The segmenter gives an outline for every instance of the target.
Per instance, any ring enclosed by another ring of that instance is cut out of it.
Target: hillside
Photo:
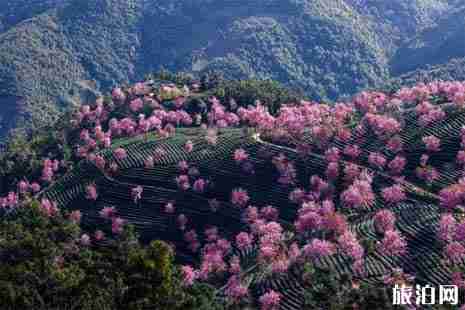
[[[241,78],[273,79],[293,88],[304,90],[309,97],[316,100],[333,100],[368,87],[375,87],[390,78],[391,56],[395,54],[398,47],[424,29],[434,26],[438,16],[447,16],[454,4],[441,0],[399,0],[392,2],[341,0],[321,1],[296,0],[210,1],[78,0],[58,1],[37,0],[33,1],[8,1],[0,3],[0,20],[3,25],[0,36],[0,103],[8,108],[2,109],[0,120],[0,131],[4,133],[8,129],[22,124],[40,126],[57,117],[74,100],[69,100],[68,91],[84,81],[95,80],[97,90],[107,90],[114,85],[140,79],[146,74],[165,68],[170,70],[191,72],[199,76],[211,70],[220,70],[228,79]],[[421,61],[434,64],[427,56]]]
[[[346,3],[350,4],[357,11],[365,17],[367,23],[370,23],[372,28],[376,32],[383,45],[383,49],[391,56],[404,41],[410,39],[426,28],[428,28],[435,24],[436,20],[442,16],[447,15],[449,8],[455,5],[450,1],[432,1],[416,0],[406,1],[400,0],[386,1],[364,0],[347,0]]]
[[[401,46],[392,60],[392,70],[395,75],[404,74],[408,72],[420,69],[424,69],[428,66],[442,65],[445,68],[450,60],[460,58],[465,58],[465,6],[454,10],[444,17],[439,20],[436,26],[428,28]]]
[[[153,64],[161,63],[172,69],[191,71],[219,70],[234,78],[243,78],[248,76],[272,79],[305,89],[311,97],[316,99],[333,98],[339,94],[355,92],[356,88],[374,84],[386,76],[386,61],[382,49],[368,27],[364,25],[363,18],[342,1],[315,1],[295,2],[291,1],[243,2],[232,1],[221,6],[213,2],[195,3],[195,7],[189,7],[188,2],[177,5],[176,9],[166,13],[161,5],[157,5],[152,16],[159,20],[158,30],[150,34],[146,41],[156,44],[150,50],[154,52],[153,59],[160,59]],[[191,32],[180,31],[190,24]],[[174,46],[174,49],[164,49],[163,46]],[[335,78],[335,73],[339,73],[339,82]],[[201,20],[197,16],[205,16]]]
[[[118,83],[132,79],[135,75],[134,68],[135,57],[134,48],[137,44],[135,24],[137,17],[132,15],[137,11],[130,2],[124,1],[75,1],[63,8],[54,10],[27,20],[0,36],[0,72],[1,96],[12,112],[1,116],[10,123],[25,121],[36,126],[41,126],[60,116],[59,111],[64,109],[69,101],[59,99],[69,97],[69,92],[75,87],[77,81],[94,80],[98,82],[97,87],[107,88]],[[7,128],[12,125],[7,123],[1,126]]]
[[[427,65],[415,70],[401,75],[395,78],[389,79],[385,84],[386,88],[393,87],[397,89],[403,85],[407,85],[412,86],[420,82],[428,83],[434,81],[441,80],[445,81],[452,80],[464,80],[465,74],[465,57],[449,59],[445,64],[433,65]]]
[[[77,154],[88,158],[76,162],[75,168],[60,178],[42,193],[43,197],[56,202],[60,208],[82,211],[82,225],[91,229],[108,225],[99,212],[105,208],[112,208],[139,231],[142,240],[162,239],[174,244],[179,262],[196,266],[200,258],[199,273],[206,272],[203,264],[216,264],[218,258],[211,263],[206,252],[214,243],[201,232],[217,226],[219,236],[233,241],[239,233],[246,231],[257,235],[256,245],[246,250],[234,247],[222,259],[231,263],[235,254],[240,258],[241,280],[255,299],[271,289],[281,294],[280,309],[311,309],[304,296],[314,287],[303,277],[304,263],[328,271],[338,281],[349,275],[361,283],[375,287],[392,272],[400,268],[407,274],[415,275],[415,283],[437,285],[450,282],[451,270],[441,263],[446,252],[439,228],[446,214],[461,214],[460,199],[450,198],[449,193],[463,190],[460,181],[462,127],[465,123],[463,84],[447,82],[405,88],[390,96],[377,93],[361,93],[351,102],[332,107],[305,102],[293,108],[283,106],[275,117],[256,106],[236,110],[211,100],[208,114],[202,114],[205,127],[192,124],[187,116],[173,105],[171,92],[158,84],[145,90],[141,85],[123,92],[113,92],[113,103],[105,102],[109,115],[103,117],[102,129],[92,129],[98,110],[98,105],[77,116],[81,127],[69,132],[79,146]],[[317,213],[331,223],[333,217],[343,216],[337,226],[352,232],[366,248],[363,254],[363,275],[357,271],[357,255],[343,247],[337,227],[316,222]],[[388,211],[395,219],[394,231],[402,236],[400,249],[390,241],[383,241],[381,211]],[[265,237],[260,237],[260,220],[279,224],[285,231],[278,244],[268,245]],[[114,133],[112,147],[97,146],[96,152],[89,154],[93,133],[103,129]],[[309,241],[320,238],[340,247],[338,252],[312,252]],[[290,259],[289,265],[275,266],[293,252],[285,246],[293,242],[301,246],[302,261]],[[240,188],[247,192],[246,205],[238,205],[232,193]],[[143,133],[144,121],[165,124],[149,133]],[[260,211],[255,224],[244,221],[255,206]],[[135,130],[130,128],[131,119],[135,120],[138,111],[145,111]],[[281,252],[273,252],[264,258],[266,245],[279,247]],[[210,283],[215,283],[224,273],[217,271]],[[97,195],[89,199],[89,187],[97,190]],[[220,287],[219,293],[231,298],[226,288]],[[246,154],[245,159],[238,159],[238,149]],[[141,188],[141,196],[134,196],[134,188]],[[154,105],[149,97],[157,98],[161,105]],[[145,98],[136,110],[136,98]],[[173,211],[165,211],[170,202],[174,207]],[[172,122],[178,123],[176,130],[170,129]],[[214,125],[224,124],[213,133]],[[106,117],[119,115],[116,121]],[[296,198],[301,189],[306,193]],[[240,124],[233,116],[237,112]]]
[[[5,0],[0,3],[0,33],[5,31],[23,21],[43,13],[50,9],[58,7],[67,3],[69,0]]]
[[[12,141],[0,163],[6,192],[0,199],[0,216],[8,219],[34,205],[48,223],[55,221],[61,211],[87,234],[66,241],[64,257],[75,259],[73,247],[103,249],[116,241],[126,246],[124,232],[133,228],[144,245],[160,238],[176,251],[176,263],[181,264],[183,288],[205,283],[214,289],[214,298],[224,309],[247,308],[269,310],[326,309],[354,304],[372,309],[392,309],[391,287],[397,283],[439,286],[443,283],[462,283],[465,272],[464,219],[465,185],[463,175],[465,160],[465,82],[435,82],[402,88],[394,93],[361,92],[350,101],[334,105],[305,101],[288,105],[290,95],[270,82],[246,82],[219,89],[200,89],[195,81],[175,81],[150,80],[114,90],[108,95],[75,109],[52,128],[34,134],[31,140],[20,138]],[[5,266],[10,269],[22,260],[11,254]],[[10,252],[21,239],[22,234],[11,238]],[[115,303],[124,293],[117,291],[107,299]],[[226,94],[235,93],[246,100],[231,101]],[[37,259],[48,259],[49,253],[37,252]],[[152,302],[164,301],[159,297],[150,295]],[[224,96],[220,100],[212,96],[217,91]],[[14,278],[14,285],[21,286],[21,279]],[[146,268],[158,269],[147,261]],[[274,101],[264,99],[274,93]],[[204,297],[200,291],[196,296],[200,301]],[[106,284],[96,283],[100,290]],[[68,287],[65,294],[74,294]],[[30,287],[40,289],[39,283]]]
[[[220,236],[231,240],[248,226],[243,223],[241,212],[230,201],[231,188],[246,188],[252,204],[259,207],[274,206],[279,210],[279,224],[290,228],[300,207],[288,199],[293,187],[275,184],[279,176],[269,159],[281,155],[292,161],[299,173],[297,177],[304,185],[311,176],[321,174],[325,168],[324,160],[314,153],[302,160],[296,151],[276,144],[266,143],[247,136],[239,129],[227,129],[220,133],[215,148],[205,142],[205,130],[179,130],[176,135],[168,139],[161,139],[155,136],[146,140],[142,138],[119,141],[116,147],[122,147],[128,151],[128,158],[118,164],[120,169],[116,176],[103,174],[93,166],[82,163],[78,168],[45,193],[46,197],[58,203],[60,207],[70,210],[79,210],[84,214],[83,227],[104,227],[105,223],[97,213],[105,207],[115,207],[120,215],[134,225],[144,241],[155,239],[167,240],[175,246],[178,262],[186,264],[196,264],[197,256],[177,226],[177,218],[181,213],[188,218],[188,230],[198,232],[201,242],[207,242],[201,233],[211,226],[218,227]],[[435,200],[423,196],[409,190],[408,201],[388,208],[396,214],[399,229],[405,234],[409,254],[397,260],[379,252],[372,253],[366,260],[367,273],[362,281],[374,283],[394,268],[403,268],[405,272],[416,275],[416,282],[434,285],[449,281],[447,268],[440,267],[441,247],[433,237],[440,218],[440,211]],[[243,274],[243,281],[250,279],[249,288],[252,295],[258,298],[267,290],[272,289],[282,294],[281,309],[298,310],[304,308],[305,294],[308,284],[299,276],[300,268],[295,266],[286,273],[272,273],[262,270]],[[183,160],[197,168],[201,177],[207,178],[213,184],[204,194],[191,190],[179,192],[175,179],[179,172],[178,163]],[[385,205],[381,201],[369,211],[351,214],[351,228],[360,237],[374,242],[378,238],[372,217]],[[318,265],[331,270],[337,278],[353,271],[347,258],[343,254],[322,259]],[[251,174],[246,173],[233,161],[235,149],[243,149],[248,153],[255,172]],[[258,255],[258,249],[243,252],[234,249],[241,259],[243,271],[253,267]],[[144,160],[161,148],[169,153],[155,162],[155,168],[144,168]],[[99,192],[98,201],[90,203],[85,199],[86,191],[85,184],[95,184]],[[135,206],[131,193],[131,189],[143,185],[143,197]],[[387,186],[393,181],[374,172],[376,188]],[[176,212],[168,215],[163,211],[168,201],[175,203]],[[196,148],[189,154],[182,149],[186,141],[192,141]],[[212,211],[210,203],[213,198],[219,203],[218,211]],[[116,160],[110,152],[104,152],[103,157],[109,162]],[[339,185],[334,196],[339,196],[345,187]],[[425,253],[419,261],[417,253]]]

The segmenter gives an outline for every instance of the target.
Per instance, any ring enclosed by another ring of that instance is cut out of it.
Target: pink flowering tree
[[[178,188],[176,199],[189,195],[205,198],[206,209],[217,216],[227,212],[235,215],[242,226],[236,231],[224,234],[223,227],[199,227],[195,216],[184,210],[182,204],[168,198],[162,202],[161,214],[176,223],[177,238],[201,262],[181,268],[184,287],[191,287],[200,282],[221,283],[228,300],[238,305],[251,299],[254,283],[250,281],[247,261],[254,261],[253,270],[265,276],[280,276],[303,266],[317,272],[319,260],[343,259],[351,264],[352,273],[360,278],[368,276],[366,265],[378,255],[394,258],[403,256],[408,259],[410,234],[403,234],[399,215],[415,201],[427,201],[438,206],[442,213],[437,229],[445,263],[456,269],[464,257],[464,226],[459,214],[465,204],[464,180],[459,175],[465,164],[465,130],[456,126],[443,132],[435,126],[462,112],[465,102],[465,85],[458,82],[435,82],[402,89],[392,94],[371,91],[357,94],[350,101],[332,104],[321,104],[305,101],[292,105],[285,105],[271,114],[266,105],[259,102],[238,108],[237,102],[224,103],[212,96],[203,115],[188,111],[191,89],[171,84],[152,87],[142,83],[113,90],[111,97],[81,106],[71,121],[74,158],[92,164],[107,177],[114,177],[117,170],[126,173],[126,163],[136,161],[138,166],[154,172],[171,156],[172,147],[157,146],[139,157],[134,149],[114,141],[128,138],[142,141],[148,144],[179,135],[178,127],[198,127],[199,137],[175,144],[183,156],[177,161],[178,174],[170,176],[172,184]],[[271,201],[257,194],[255,186],[248,187],[248,183],[236,184],[217,197],[212,189],[216,181],[200,173],[202,167],[193,165],[193,158],[225,145],[224,133],[237,126],[245,127],[244,133],[252,144],[261,145],[266,151],[256,153],[248,144],[236,145],[227,156],[252,180],[264,169],[272,169],[273,185],[269,192],[279,189],[289,196],[289,203]],[[43,156],[37,178],[17,179],[14,188],[0,199],[1,209],[14,210],[22,205],[22,199],[39,193],[42,188],[52,185],[66,168],[66,162]],[[113,207],[106,206],[98,213],[111,228],[104,233],[117,238],[123,235],[129,221]],[[256,302],[264,309],[275,309],[287,301],[280,292],[266,289]],[[81,246],[90,247],[106,236],[101,232],[79,234],[74,240]],[[38,209],[52,220],[59,212],[57,203],[43,197]],[[141,200],[144,188],[135,185],[128,193],[136,204]],[[96,185],[91,183],[85,189],[86,198],[95,201],[98,197]],[[81,220],[81,214],[74,210],[67,219],[78,224]],[[386,278],[398,279],[398,271],[385,268]],[[463,282],[459,271],[452,274],[455,283]],[[369,232],[357,229],[359,221],[365,223]]]

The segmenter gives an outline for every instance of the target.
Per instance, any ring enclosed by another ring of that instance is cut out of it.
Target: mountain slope
[[[70,0],[4,0],[0,2],[0,33],[7,30],[12,27],[25,20],[33,17],[45,12],[50,9],[58,7],[67,3]]]
[[[227,129],[220,133],[216,147],[208,146],[204,139],[205,131],[197,130],[179,130],[174,137],[167,139],[156,137],[120,141],[118,145],[128,150],[128,158],[120,163],[120,170],[117,176],[104,175],[93,165],[84,163],[45,193],[46,197],[59,203],[60,207],[83,212],[84,225],[92,229],[106,225],[99,215],[99,210],[105,207],[116,207],[118,214],[135,226],[144,241],[156,238],[166,240],[175,245],[178,261],[185,263],[195,262],[196,254],[191,251],[176,225],[177,214],[183,214],[189,218],[189,228],[202,233],[209,226],[219,226],[221,236],[232,238],[246,227],[241,220],[241,212],[230,203],[230,189],[236,187],[247,188],[254,205],[259,206],[272,205],[278,207],[280,213],[279,222],[285,225],[291,224],[299,206],[287,200],[292,188],[275,185],[276,173],[270,161],[259,154],[267,153],[271,156],[281,154],[296,162],[299,173],[298,179],[306,180],[323,170],[325,163],[316,156],[310,156],[304,160],[300,160],[295,150],[268,143],[264,143],[245,136],[241,129]],[[417,280],[426,283],[448,282],[447,271],[439,265],[440,249],[433,237],[439,217],[439,208],[412,195],[410,201],[391,208],[398,215],[401,229],[408,237],[410,255],[399,262],[377,253],[367,259],[368,279],[375,280],[393,268],[404,268],[418,276]],[[266,288],[271,288],[283,294],[282,309],[303,309],[305,287],[298,270],[287,273],[261,276],[251,272],[251,292],[259,297]],[[177,191],[175,180],[177,165],[180,160],[185,160],[195,167],[214,184],[214,189],[204,194]],[[376,240],[372,212],[352,218],[352,229],[361,236]],[[232,159],[236,148],[245,148],[256,171],[253,175],[246,174]],[[349,272],[348,262],[341,256],[323,259],[321,265],[332,266],[337,273]],[[158,147],[167,150],[167,156],[156,161],[156,167],[151,169],[144,168],[144,160],[147,154],[153,154]],[[99,199],[94,203],[89,203],[85,197],[85,185],[89,183],[96,184],[99,189]],[[131,189],[138,185],[144,186],[144,196],[136,206],[132,200]],[[176,213],[167,215],[163,210],[167,201],[175,201]],[[238,253],[243,261],[254,261],[255,250]],[[189,154],[182,150],[187,139],[193,141],[197,150]],[[212,213],[209,202],[214,197],[220,204],[219,210]],[[414,254],[428,249],[429,253],[424,260],[419,261]],[[106,151],[103,155],[107,161],[114,160],[114,155]],[[380,178],[376,180],[381,184],[387,181]]]
[[[158,70],[162,66],[175,71],[187,71],[202,72],[214,69],[223,70],[228,77],[237,78],[251,77],[270,78],[306,89],[313,98],[334,98],[343,93],[353,93],[357,88],[373,84],[386,75],[385,67],[386,61],[383,57],[383,50],[364,23],[362,18],[343,1],[273,1],[204,1],[175,1],[147,2],[144,8],[143,24],[141,28],[142,60],[138,72]],[[334,72],[342,73],[356,81],[334,81]]]
[[[434,83],[401,91],[392,95],[364,92],[351,102],[332,106],[307,102],[299,106],[282,108],[275,119],[259,107],[237,110],[238,120],[229,127],[227,121],[235,109],[212,102],[210,113],[203,118],[212,127],[186,122],[186,129],[175,116],[183,110],[183,106],[174,107],[171,96],[154,106],[152,98],[163,98],[167,94],[166,85],[157,85],[138,93],[141,87],[116,91],[113,97],[85,109],[74,118],[74,128],[68,132],[76,141],[82,160],[75,159],[75,167],[41,193],[64,209],[82,211],[82,224],[90,230],[110,224],[99,212],[105,208],[110,208],[136,228],[144,241],[159,238],[175,244],[178,261],[195,265],[200,255],[203,259],[198,270],[203,272],[210,241],[206,229],[215,226],[221,236],[230,240],[246,227],[247,218],[251,218],[250,229],[259,244],[242,249],[233,247],[227,257],[237,255],[243,269],[240,276],[255,298],[272,288],[282,294],[281,309],[316,309],[304,306],[306,292],[315,280],[307,281],[301,262],[312,261],[314,267],[321,267],[338,281],[350,274],[357,283],[386,285],[386,276],[398,269],[415,276],[415,283],[437,285],[451,282],[451,271],[445,263],[449,250],[444,251],[444,241],[437,237],[443,228],[444,213],[453,209],[462,216],[461,198],[456,199],[455,192],[464,193],[461,168],[463,164],[462,127],[465,122],[465,111],[463,107],[463,83]],[[268,255],[273,255],[279,261],[289,253],[285,249],[267,254],[262,248],[269,248],[265,222],[262,218],[273,218],[274,224],[270,234],[275,233],[277,223],[291,232],[278,242],[302,244],[303,260],[276,270],[266,264]],[[345,223],[367,247],[358,254],[348,254],[334,227],[345,227]],[[322,238],[340,245],[339,250],[327,254],[307,253],[313,238]],[[400,242],[382,238],[398,229],[402,235],[400,256],[396,245],[383,250],[382,243],[395,244]],[[246,189],[247,199],[241,207],[233,193],[239,188]],[[92,137],[105,137],[104,129],[114,138],[113,143],[96,142]],[[323,217],[327,214],[333,215],[334,209],[347,217],[347,222]],[[154,118],[157,125],[152,132],[145,130],[144,120]],[[363,273],[351,262],[359,255],[363,258]],[[380,219],[379,210],[391,212],[395,220]],[[223,122],[224,126],[217,131],[211,128]],[[203,251],[197,251],[202,242],[207,244]],[[279,211],[268,212],[270,204]],[[174,122],[177,130],[167,130]],[[380,229],[380,222],[391,228]],[[438,139],[435,145],[430,144],[431,139]],[[139,98],[139,109],[133,103]]]
[[[447,0],[438,1],[422,0],[412,0],[408,1],[400,0],[385,1],[367,0],[346,0],[346,2],[353,6],[357,12],[366,17],[366,21],[379,35],[385,49],[389,55],[392,55],[403,41],[409,39],[423,29],[431,26],[439,17],[447,12],[451,5]]]
[[[411,86],[416,84],[420,82],[426,83],[439,80],[445,81],[460,80],[465,80],[465,57],[460,58],[456,58],[449,60],[446,64],[434,65],[428,65],[425,67],[408,72],[397,77],[393,78],[386,82],[386,89],[392,89],[393,85],[395,89],[402,85]]]
[[[292,87],[302,89],[313,99],[334,100],[345,95],[351,95],[360,89],[379,85],[389,78],[390,60],[402,41],[408,39],[421,30],[433,25],[439,15],[447,15],[450,4],[443,0],[397,0],[393,3],[355,0],[253,0],[215,1],[207,0],[159,1],[137,0],[38,0],[34,1],[9,1],[0,3],[0,20],[3,25],[0,36],[0,103],[3,107],[0,113],[0,136],[10,128],[23,124],[40,126],[59,116],[59,112],[69,103],[68,90],[81,80],[95,80],[98,89],[106,90],[111,86],[140,79],[145,74],[165,68],[175,71],[187,71],[200,75],[211,70],[221,70],[227,78],[246,78],[273,79]],[[409,62],[398,62],[396,74],[414,69]],[[432,55],[428,54],[421,60],[427,63]]]
[[[392,70],[393,74],[397,75],[424,68],[428,66],[435,65],[445,64],[452,59],[459,58],[465,58],[465,8],[461,8],[455,10],[444,18],[439,21],[437,26],[427,29],[414,38],[409,41],[401,47],[391,61]]]
[[[12,122],[15,118],[33,114],[35,119],[39,120],[44,116],[56,115],[56,105],[50,105],[49,101],[53,98],[52,94],[58,94],[71,87],[73,81],[81,79],[84,75],[84,69],[74,55],[74,51],[61,31],[54,15],[41,15],[20,25],[12,31],[8,31],[0,37],[0,72],[2,72],[0,79],[2,87],[0,93],[5,102],[3,104],[9,106],[14,113],[3,115],[7,120]],[[19,106],[15,97],[19,97],[25,105]],[[44,112],[36,115],[35,110]]]
[[[60,105],[54,104],[60,96],[64,97],[77,81],[95,79],[105,88],[134,78],[133,66],[135,55],[132,50],[137,44],[137,38],[133,35],[135,18],[131,15],[137,11],[131,2],[123,1],[105,1],[101,2],[86,0],[73,2],[64,8],[53,10],[24,22],[0,36],[0,95],[3,105],[9,106],[10,113],[3,115],[5,120],[1,127],[11,128],[15,122],[25,122],[40,126],[59,116]]]

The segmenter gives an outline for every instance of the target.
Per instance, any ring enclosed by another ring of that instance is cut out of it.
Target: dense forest
[[[463,72],[456,64],[461,62],[465,56],[463,44],[464,22],[463,8],[460,1],[435,0],[403,0],[387,1],[351,0],[311,1],[303,0],[217,1],[83,0],[37,0],[31,1],[7,0],[0,4],[0,129],[4,136],[8,129],[18,127],[40,127],[54,121],[69,107],[83,102],[117,85],[142,79],[146,74],[163,68],[173,71],[190,73],[198,77],[207,72],[221,72],[228,79],[272,79],[305,94],[313,100],[333,101],[349,97],[361,89],[379,88],[391,83],[391,79],[422,81],[430,70],[439,78],[464,79]]]

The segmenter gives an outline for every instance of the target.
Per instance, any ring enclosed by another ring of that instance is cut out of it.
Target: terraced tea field
[[[241,211],[230,203],[231,189],[240,187],[248,190],[252,205],[259,206],[273,205],[280,210],[280,223],[290,230],[300,206],[289,201],[289,194],[293,188],[277,184],[278,173],[270,159],[282,153],[296,164],[298,186],[307,187],[311,175],[323,175],[327,165],[320,154],[312,154],[303,158],[292,148],[266,142],[244,129],[223,129],[219,132],[217,144],[213,147],[205,141],[205,130],[194,128],[178,129],[175,135],[169,138],[160,138],[155,135],[118,140],[112,147],[124,147],[128,155],[124,161],[118,161],[110,149],[101,153],[108,162],[117,162],[121,170],[113,175],[104,173],[88,162],[83,161],[77,167],[48,189],[43,195],[57,202],[61,208],[83,211],[83,224],[89,228],[109,226],[100,217],[98,213],[103,207],[114,206],[119,215],[134,225],[143,240],[160,239],[166,240],[174,244],[179,262],[198,262],[198,255],[189,250],[181,232],[177,227],[176,219],[179,214],[185,214],[189,220],[187,228],[196,230],[200,235],[208,225],[218,226],[221,235],[230,237],[244,229],[245,224],[241,219]],[[440,213],[439,201],[436,193],[456,180],[460,173],[454,163],[460,143],[460,127],[465,124],[465,113],[449,113],[445,120],[420,129],[414,117],[407,117],[401,137],[405,146],[405,155],[408,160],[406,179],[402,184],[407,192],[408,200],[394,207],[388,207],[378,195],[376,203],[371,208],[357,211],[342,211],[349,215],[351,227],[360,237],[375,240],[379,239],[373,224],[374,212],[387,207],[397,214],[397,227],[402,233],[408,244],[407,254],[397,259],[390,258],[375,250],[366,258],[367,282],[379,281],[391,268],[402,267],[406,273],[415,274],[417,283],[437,285],[449,283],[448,275],[450,271],[441,264],[441,250],[436,234]],[[240,253],[244,270],[248,270],[253,294],[258,296],[271,287],[283,294],[282,309],[300,309],[303,302],[304,285],[300,280],[300,270],[296,267],[286,274],[269,276],[254,272],[254,250]],[[441,151],[435,154],[431,161],[441,174],[430,188],[415,178],[415,168],[424,150],[420,138],[432,134],[442,139]],[[183,160],[199,170],[201,177],[207,179],[211,184],[205,193],[178,190],[175,178],[178,174],[178,162]],[[368,168],[366,159],[369,151],[381,151],[389,158],[394,157],[379,140],[366,134],[360,134],[364,141],[357,164]],[[340,254],[319,261],[320,265],[330,267],[339,275],[352,272],[349,260]],[[239,148],[245,149],[253,166],[253,171],[245,172],[233,159],[233,152]],[[383,186],[394,184],[393,178],[379,171],[371,170],[374,174],[374,190],[377,194]],[[95,203],[86,199],[85,186],[94,182],[100,193]],[[155,159],[155,167],[150,169],[144,167],[144,160],[162,148],[167,154]],[[142,199],[136,204],[131,197],[131,189],[139,185],[143,187]],[[163,209],[168,201],[175,201],[176,212],[168,215]],[[221,205],[216,212],[212,211],[209,204],[210,199],[217,199]],[[183,147],[189,139],[195,144],[192,153],[187,153]],[[336,198],[342,189],[342,185],[335,183]],[[341,150],[346,144],[338,142],[333,145]]]

